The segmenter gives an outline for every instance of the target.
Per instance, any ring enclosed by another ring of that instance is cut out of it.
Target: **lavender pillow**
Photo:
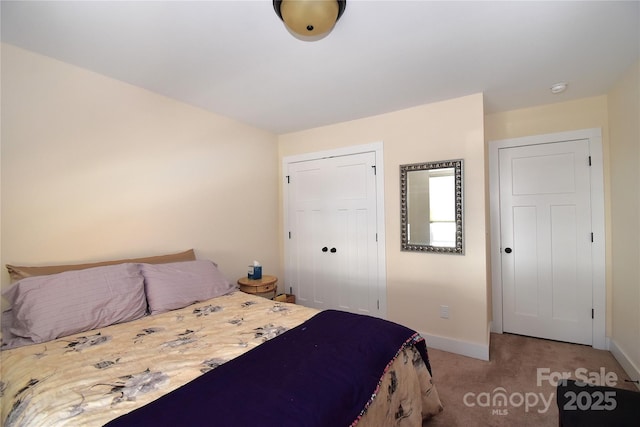
[[[138,319],[146,314],[146,301],[144,293],[144,281],[137,264],[121,264],[112,266],[99,267],[44,276],[29,277],[18,281],[2,294],[11,304],[14,319],[10,330],[14,335],[30,339],[35,343],[45,342],[56,338],[127,321]]]
[[[12,310],[8,309],[3,312],[1,317],[2,343],[0,350],[5,350],[22,346],[34,344],[33,340],[26,338],[21,337],[14,335],[11,331],[13,324],[13,319],[14,319]]]
[[[236,289],[235,285],[230,283],[218,269],[215,263],[205,260],[190,261],[162,264],[140,264],[142,273],[144,277],[147,300],[151,314],[157,314],[184,307],[197,302],[202,301],[226,294]]]

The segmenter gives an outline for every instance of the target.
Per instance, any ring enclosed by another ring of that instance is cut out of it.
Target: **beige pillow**
[[[10,275],[11,283],[14,283],[22,279],[29,277],[55,274],[67,271],[79,270],[96,267],[126,263],[139,263],[158,264],[196,260],[195,254],[193,248],[183,252],[171,254],[148,257],[97,262],[93,263],[66,265],[40,266],[16,266],[7,264],[6,267]]]

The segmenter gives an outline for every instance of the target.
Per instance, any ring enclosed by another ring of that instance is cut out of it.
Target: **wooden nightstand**
[[[237,282],[243,292],[271,299],[275,297],[277,290],[277,276],[263,275],[261,279],[255,280],[244,277],[237,280]]]

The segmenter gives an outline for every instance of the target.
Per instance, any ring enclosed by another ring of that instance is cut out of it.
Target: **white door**
[[[593,321],[591,246],[592,242],[589,157],[589,140],[579,140],[499,149],[499,162],[503,315],[503,330],[507,332],[583,344],[592,344]]]
[[[296,296],[296,303],[320,309],[334,308],[357,313],[378,315],[379,307],[376,229],[377,225],[376,205],[375,152],[356,154],[290,163],[287,171],[288,183],[284,191],[288,191],[288,203],[289,285]]]

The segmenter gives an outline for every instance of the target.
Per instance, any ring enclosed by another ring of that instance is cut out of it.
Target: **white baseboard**
[[[609,339],[609,350],[620,364],[631,380],[640,380],[640,370],[638,367],[627,355],[616,343],[614,339]],[[635,383],[635,384],[640,390],[640,383]]]
[[[489,343],[485,344],[473,343],[445,337],[424,333],[420,333],[422,337],[426,339],[427,349],[432,348],[478,359],[489,361]]]

